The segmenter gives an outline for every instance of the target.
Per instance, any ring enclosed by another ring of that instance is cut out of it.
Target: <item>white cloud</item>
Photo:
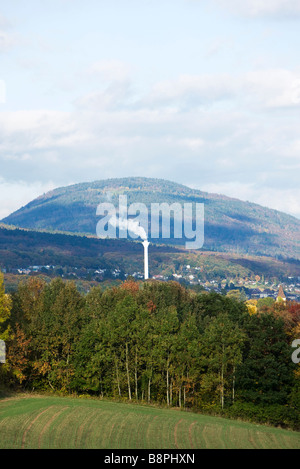
[[[6,85],[4,80],[0,80],[0,104],[4,104],[6,100]]]
[[[0,198],[1,202],[0,213],[0,219],[4,218],[14,211],[25,205],[35,198],[41,195],[46,192],[55,188],[55,186],[53,182],[42,183],[38,181],[30,184],[30,183],[23,181],[5,181],[4,179],[0,179]]]
[[[235,44],[232,38],[228,37],[215,37],[208,46],[205,54],[205,58],[208,59],[215,57],[221,53],[228,49],[232,50],[234,48]]]
[[[202,148],[205,144],[205,142],[203,139],[197,138],[184,138],[182,139],[178,139],[178,140],[177,144],[182,145],[187,148],[193,151],[197,151]]]
[[[130,84],[126,82],[122,82],[118,83],[113,83],[104,90],[93,92],[86,95],[74,101],[75,106],[80,109],[86,109],[95,111],[112,110],[124,106],[127,102],[131,95]]]
[[[69,0],[70,10],[61,9],[58,17],[56,8],[38,8],[33,17],[30,8],[15,11],[7,6],[13,25],[0,15],[0,52],[7,51],[16,43],[18,48],[4,56],[3,65],[10,98],[0,109],[0,166],[2,210],[11,210],[44,190],[50,179],[56,186],[88,180],[135,175],[161,177],[179,182],[196,184],[200,189],[213,182],[223,193],[251,200],[293,213],[298,213],[300,148],[300,69],[297,65],[297,22],[273,24],[263,18],[258,21],[250,21],[224,14],[225,9],[251,17],[297,15],[300,11],[300,0],[206,0],[214,8],[206,8],[205,1],[199,1],[196,14],[182,2],[174,2],[171,22],[168,2],[158,5],[159,21],[155,21],[155,9],[144,10],[144,5],[124,7],[117,21],[115,8],[108,2],[104,10],[95,1],[95,9],[84,9],[78,0],[78,8]],[[267,39],[263,34],[267,31],[271,34]],[[99,9],[101,19],[94,13]],[[144,15],[151,11],[151,19]]]
[[[95,90],[88,93],[75,99],[73,103],[77,109],[95,111],[112,110],[126,106],[127,106],[132,98],[131,81],[131,75],[133,71],[132,67],[128,63],[117,60],[105,60],[101,61],[95,62],[86,70],[81,75],[87,79],[90,86],[94,84]]]
[[[5,52],[16,44],[17,40],[15,34],[10,31],[11,29],[11,24],[9,20],[5,17],[0,14],[0,53]]]
[[[227,75],[185,76],[173,81],[158,84],[145,99],[129,104],[127,88],[122,92],[121,83],[116,84],[117,95],[105,91],[82,97],[80,105],[72,112],[46,111],[20,111],[0,113],[0,153],[1,175],[5,180],[27,180],[31,190],[36,180],[46,185],[49,179],[55,181],[56,186],[96,179],[136,175],[159,177],[185,183],[191,182],[201,189],[216,190],[213,186],[205,188],[209,181],[213,181],[225,195],[244,198],[300,216],[297,170],[299,171],[299,113],[278,114],[268,111],[276,106],[298,106],[294,99],[293,86],[298,77],[297,73],[284,70],[250,72],[237,77]],[[25,188],[17,182],[16,191],[21,193],[20,201]],[[194,100],[206,103],[200,108],[194,105]],[[11,205],[7,197],[2,205]]]
[[[91,137],[91,135],[88,129],[80,126],[76,113],[72,113],[55,111],[47,111],[40,110],[36,111],[27,111],[5,112],[0,113],[0,151],[3,158],[8,154],[18,154],[22,156],[23,152],[29,153],[41,150],[50,151],[57,148],[74,147],[79,144],[87,143]]]
[[[299,106],[300,102],[300,73],[282,69],[269,69],[269,70],[250,71],[245,75],[244,84],[245,93],[250,97],[255,97],[264,106],[269,108]]]
[[[231,76],[227,74],[210,75],[204,74],[202,75],[183,75],[176,79],[162,82],[156,84],[148,95],[141,104],[153,106],[164,105],[178,107],[176,106],[191,107],[205,104],[232,98],[236,92],[236,88]]]
[[[300,105],[300,73],[296,71],[281,69],[264,69],[246,72],[243,74],[223,74],[183,75],[176,79],[158,83],[153,88],[149,94],[141,103],[141,105],[154,107],[161,106],[167,106],[177,108],[189,108],[200,106],[205,106],[220,103],[226,103],[231,106],[247,106],[248,110],[254,107],[273,108],[295,107]]]
[[[0,52],[4,52],[11,48],[11,47],[15,45],[16,41],[14,37],[12,35],[5,31],[0,29]]]
[[[11,25],[8,19],[2,15],[0,13],[0,28],[3,29],[7,29],[11,27]]]
[[[242,200],[252,202],[280,211],[287,213],[296,217],[300,218],[300,188],[295,188],[291,189],[287,188],[278,188],[264,187],[256,183],[252,183],[244,184],[238,181],[234,181],[230,182],[225,182],[205,184],[199,189],[209,192],[219,194],[225,194],[228,196]]]
[[[299,0],[231,0],[213,0],[218,4],[225,8],[237,13],[252,17],[267,16],[275,16],[280,17],[299,15],[300,13],[300,5]]]
[[[87,71],[87,75],[94,76],[108,82],[114,82],[127,81],[132,73],[132,68],[129,64],[122,61],[112,59],[112,60],[99,61],[95,62],[91,65]]]

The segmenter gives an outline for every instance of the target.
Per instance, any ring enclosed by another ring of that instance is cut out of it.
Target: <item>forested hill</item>
[[[134,203],[145,203],[149,208],[151,203],[204,203],[205,211],[205,240],[203,249],[230,252],[237,252],[241,254],[280,256],[300,259],[300,220],[278,211],[266,208],[250,202],[246,202],[220,195],[199,191],[167,180],[134,177],[134,178],[110,179],[73,185],[56,189],[39,197],[1,221],[7,224],[32,229],[55,230],[96,235],[96,226],[99,219],[96,215],[96,208],[100,202],[111,202],[118,208],[119,195],[127,195],[128,205]],[[185,240],[171,239],[160,239],[159,242],[176,243],[185,242]]]

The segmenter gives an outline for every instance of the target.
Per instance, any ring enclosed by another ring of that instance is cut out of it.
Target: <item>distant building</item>
[[[285,302],[286,302],[286,298],[285,294],[281,285],[280,285],[278,293],[276,300],[277,302],[281,300]]]

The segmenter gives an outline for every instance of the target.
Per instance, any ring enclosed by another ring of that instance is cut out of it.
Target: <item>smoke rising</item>
[[[127,230],[133,233],[144,240],[147,240],[147,235],[145,230],[138,222],[134,220],[114,217],[111,217],[109,221],[110,224],[115,227],[123,230]]]

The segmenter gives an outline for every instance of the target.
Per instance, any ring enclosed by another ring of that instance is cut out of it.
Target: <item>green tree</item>
[[[280,318],[275,318],[271,312],[259,315],[249,315],[244,325],[244,329],[247,336],[243,359],[243,363],[239,366],[236,380],[238,391],[238,396],[241,400],[258,404],[286,404],[293,382],[293,366],[292,366],[290,345],[284,329],[284,321]]]
[[[80,337],[76,345],[73,361],[74,367],[74,374],[71,385],[72,389],[78,392],[86,392],[92,394],[99,394],[103,396],[105,392],[108,393],[112,390],[113,375],[112,371],[113,367],[113,363],[111,349],[109,342],[107,325],[104,319],[97,319],[93,318],[90,322],[83,327]]]
[[[226,394],[230,394],[232,401],[235,399],[235,390],[236,368],[242,361],[242,350],[245,338],[245,335],[238,325],[234,324],[226,313],[222,313],[213,319],[205,331],[202,337],[202,351],[207,369],[205,374],[202,379],[202,386],[206,392],[216,392],[219,396],[221,407],[224,408]]]
[[[231,320],[235,323],[241,325],[243,321],[243,317],[248,314],[246,305],[238,301],[234,298],[222,295],[215,292],[211,292],[207,294],[199,294],[191,299],[191,310],[195,315],[199,331],[203,333],[205,329],[213,318],[217,317],[221,313],[226,313]]]
[[[199,382],[203,366],[201,353],[200,340],[200,335],[197,326],[195,316],[190,314],[181,325],[176,337],[174,348],[174,372],[176,388],[178,395],[178,407],[186,406],[187,402],[191,402],[193,405],[193,400],[189,392],[194,391],[195,383]]]
[[[114,309],[108,314],[107,319],[109,338],[114,357],[115,367],[116,381],[118,388],[119,395],[121,395],[122,381],[122,375],[125,375],[125,380],[127,387],[128,397],[130,401],[132,398],[132,378],[134,367],[134,360],[133,356],[134,352],[133,347],[133,341],[132,332],[133,330],[132,323],[136,317],[138,306],[135,300],[132,296],[127,294],[124,299],[119,301]]]
[[[257,300],[257,308],[259,312],[266,310],[274,305],[275,301],[273,298],[269,297],[264,297],[266,298],[261,298]]]
[[[163,387],[163,378],[161,381],[161,387],[165,389],[165,393],[167,405],[170,405],[172,398],[172,391],[170,386],[171,382],[171,377],[175,362],[177,360],[176,351],[176,338],[179,328],[179,322],[176,307],[172,306],[160,311],[156,318],[156,333],[157,335],[154,347],[155,361],[159,373],[165,380],[165,384]]]
[[[85,321],[84,306],[84,301],[73,282],[64,282],[60,279],[54,279],[51,283],[44,288],[41,300],[30,322],[29,333],[32,338],[31,346],[34,350],[32,364],[37,376],[36,385],[38,385],[42,382],[53,389],[59,389],[63,391],[70,390],[70,384],[73,373],[72,358],[73,352],[80,335],[81,328]]]

